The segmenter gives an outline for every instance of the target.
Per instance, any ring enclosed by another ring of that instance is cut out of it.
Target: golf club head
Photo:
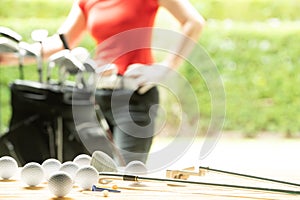
[[[31,32],[31,36],[32,40],[36,42],[40,42],[43,41],[46,37],[47,39],[48,33],[49,32],[45,29],[38,29],[36,30],[35,30]]]
[[[71,54],[75,56],[79,61],[83,63],[84,67],[84,71],[90,73],[95,73],[97,64],[96,63],[93,59],[90,58],[90,54],[86,48],[81,47],[77,47],[71,51]]]
[[[56,66],[61,66],[63,62],[65,59],[66,55],[70,53],[70,50],[65,49],[51,55],[48,60],[49,64],[49,66],[53,67]]]
[[[49,60],[49,65],[52,67],[57,66],[61,67],[65,67],[67,72],[71,74],[75,74],[79,72],[80,71],[85,71],[85,68],[83,64],[86,59],[88,59],[89,55],[89,53],[83,48],[76,48],[72,50],[71,51],[67,49],[62,50],[50,56],[48,62]]]
[[[89,59],[90,58],[90,54],[86,48],[82,47],[77,47],[71,50],[71,54],[75,57],[81,62],[83,63]]]
[[[8,39],[4,37],[1,37],[0,40],[0,52],[3,53],[15,53],[19,52],[19,48],[18,43],[14,42],[13,41]]]
[[[64,66],[66,68],[67,72],[73,75],[78,73],[79,72],[83,72],[85,68],[84,69],[83,63],[76,58],[76,57],[71,54],[67,54],[65,57],[64,61],[62,62],[62,66]]]
[[[52,68],[57,67],[59,68],[59,72],[60,84],[62,84],[66,79],[66,78],[69,74],[74,75],[80,73],[78,72],[83,72],[85,68],[82,62],[81,62],[72,54],[70,50],[66,49],[64,49],[50,56],[48,60],[48,72],[47,79],[48,83],[50,81]]]
[[[28,43],[24,42],[17,43],[4,37],[0,38],[0,52],[5,53],[16,53],[20,52],[22,56],[28,56],[37,57],[39,54],[39,52],[37,52],[33,49],[32,48]]]
[[[22,56],[37,57],[41,56],[40,55],[40,52],[38,50],[34,49],[33,49],[31,45],[25,42],[20,42],[19,45],[20,52]]]
[[[22,40],[22,36],[20,35],[14,31],[6,27],[4,27],[0,26],[0,35],[2,35],[2,36],[14,41],[18,43],[19,42]]]
[[[97,64],[96,63],[94,60],[89,58],[89,59],[86,60],[83,64],[85,68],[85,71],[91,73],[95,73],[96,71]]]

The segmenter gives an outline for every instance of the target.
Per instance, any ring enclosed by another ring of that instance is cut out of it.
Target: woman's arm
[[[136,87],[141,87],[139,91],[141,93],[143,93],[150,89],[154,85],[160,83],[163,78],[165,81],[172,70],[178,68],[184,60],[190,53],[195,45],[202,31],[205,21],[204,19],[189,2],[188,0],[158,0],[159,4],[166,9],[177,19],[181,26],[181,32],[182,36],[180,40],[174,41],[177,46],[176,52],[167,56],[160,64],[155,63],[150,68],[143,64],[138,63],[130,65],[128,69],[125,74],[125,76],[137,79],[136,80]]]
[[[42,41],[43,59],[46,59],[54,53],[55,53],[65,48],[59,36],[59,34],[63,34],[69,47],[72,49],[78,44],[85,29],[86,24],[84,15],[78,5],[77,1],[75,1],[65,21],[58,30],[57,34],[51,35],[53,36],[48,37]],[[18,65],[18,56],[14,54],[10,53],[0,53],[0,65]],[[30,45],[31,49],[36,52],[39,52],[41,48],[40,43],[35,43]],[[36,60],[33,58],[25,58],[24,63],[27,64],[34,63]]]
[[[181,33],[183,34],[182,41],[176,41],[178,44],[177,55],[169,55],[164,61],[164,64],[172,68],[177,68],[183,61],[181,57],[177,56],[178,55],[183,56],[188,56],[192,49],[194,45],[190,42],[188,42],[188,39],[194,40],[196,44],[201,33],[205,23],[204,19],[190,3],[188,0],[158,0],[160,5],[169,11],[181,25]]]
[[[71,10],[63,24],[62,24],[58,30],[57,34],[54,35],[42,41],[43,47],[43,51],[45,58],[49,57],[49,56],[58,51],[64,49],[64,47],[63,43],[58,34],[63,34],[67,43],[70,48],[71,49],[75,47],[79,42],[83,33],[85,30],[86,25],[85,18],[81,10],[78,5],[77,1],[76,0],[71,9]]]

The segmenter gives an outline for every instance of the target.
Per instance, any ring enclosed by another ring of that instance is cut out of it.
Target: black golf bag
[[[90,154],[96,150],[101,150],[111,155],[111,145],[109,141],[106,137],[105,132],[93,119],[95,115],[93,103],[91,100],[91,92],[78,89],[72,86],[66,86],[62,87],[54,84],[46,84],[32,81],[16,80],[10,85],[11,93],[11,97],[12,115],[9,126],[9,131],[0,138],[0,156],[9,155],[13,157],[18,161],[19,165],[23,165],[29,162],[33,161],[41,163],[46,159],[52,157],[64,161],[73,160],[74,157],[81,153]],[[80,119],[75,122],[73,113],[75,111]]]

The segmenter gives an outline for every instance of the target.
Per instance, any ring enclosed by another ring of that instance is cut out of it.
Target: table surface
[[[300,164],[298,157],[300,150],[300,141],[297,140],[269,138],[257,140],[242,140],[226,136],[220,139],[219,143],[208,157],[201,161],[201,166],[209,166],[214,168],[259,176],[294,182],[300,182],[299,172]],[[182,199],[188,199],[223,200],[232,199],[281,200],[293,200],[300,199],[300,195],[295,195],[257,191],[216,187],[212,187],[197,185],[187,185],[183,187],[168,186],[167,184],[159,182],[150,182],[145,183],[139,187],[133,185],[129,182],[124,182],[116,181],[111,184],[117,184],[122,193],[110,193],[106,199],[124,199],[136,200],[169,199],[173,200]],[[48,189],[46,181],[34,188],[29,188],[21,182],[18,173],[12,180],[6,181],[0,181],[0,200],[24,200],[80,200],[87,199],[95,200],[104,199],[102,192],[83,191],[75,185],[70,193],[65,198],[55,198]],[[196,181],[253,186],[257,187],[274,188],[294,190],[300,190],[299,188],[285,186],[278,184],[272,184],[268,182],[261,182],[233,176],[224,175],[213,173],[207,173],[205,176],[199,177],[190,176],[189,180]],[[199,147],[202,143],[202,140],[198,140],[180,160],[167,168],[178,169],[182,169],[192,165],[199,166],[199,163],[193,163],[199,153]],[[151,174],[149,176],[161,178],[165,178],[165,171]],[[160,139],[154,143],[161,148]]]
[[[114,184],[116,184],[121,192],[119,193],[109,193],[108,197],[104,197],[102,192],[84,191],[75,184],[74,185],[70,193],[63,198],[58,198],[51,194],[48,189],[47,182],[42,183],[36,187],[27,187],[19,178],[19,174],[18,174],[10,180],[0,180],[0,199],[14,200],[21,199],[36,200],[34,199],[43,200],[64,200],[103,199],[131,199],[129,200],[141,199],[145,200],[149,199],[170,199],[174,200],[181,199],[212,199],[216,200],[239,199],[244,199],[273,200],[282,199],[287,200],[300,199],[300,195],[296,195],[270,192],[239,189],[207,186],[190,184],[172,186],[162,182],[145,182],[138,185],[131,182],[121,181],[114,181],[106,186],[110,187]],[[243,179],[243,178],[213,173],[206,173],[206,175],[200,177],[190,176],[188,180],[195,181],[241,185],[258,187],[273,188],[293,190],[297,190],[297,188],[283,185],[266,182],[260,182],[256,180]],[[163,175],[157,178],[164,178]],[[158,176],[150,175],[154,177]]]

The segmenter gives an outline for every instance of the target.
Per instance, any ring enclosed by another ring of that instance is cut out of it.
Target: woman
[[[149,115],[149,111],[152,106],[158,104],[158,92],[156,87],[146,87],[147,84],[155,82],[164,77],[166,72],[165,68],[174,69],[178,67],[182,60],[178,55],[169,55],[162,63],[158,64],[154,62],[149,46],[151,42],[151,30],[159,7],[163,7],[167,10],[177,19],[181,26],[181,33],[192,40],[197,40],[202,30],[204,23],[204,19],[192,6],[187,0],[78,0],[73,3],[72,8],[67,18],[58,31],[59,34],[49,37],[42,42],[43,48],[43,55],[47,57],[56,52],[65,48],[73,48],[77,46],[84,32],[89,32],[95,40],[98,46],[97,50],[95,54],[95,59],[100,67],[109,64],[114,67],[105,68],[99,81],[98,88],[96,92],[96,101],[100,106],[109,124],[113,134],[114,142],[120,150],[123,157],[127,163],[133,160],[138,160],[146,162],[153,138],[154,126],[151,120],[156,114],[155,108]],[[117,86],[115,82],[111,85],[101,81],[116,72],[118,77],[132,79],[136,80],[133,85],[129,88]],[[178,43],[178,54],[186,52],[190,47],[189,42],[181,41],[173,41]],[[135,92],[131,91],[135,88]]]

